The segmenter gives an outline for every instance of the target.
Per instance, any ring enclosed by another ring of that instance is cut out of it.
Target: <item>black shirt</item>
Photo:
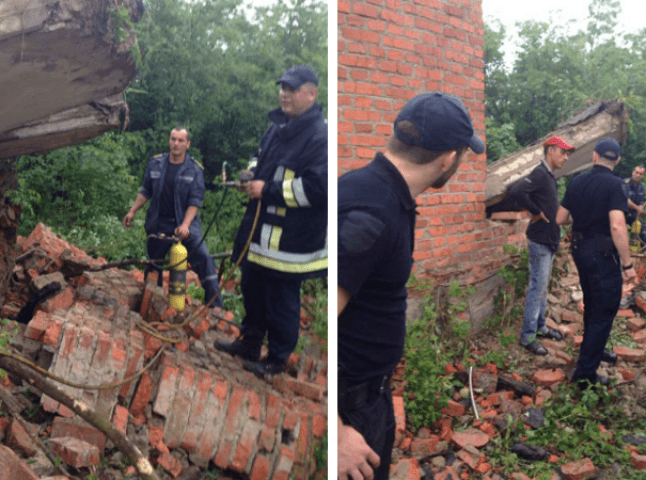
[[[343,175],[338,182],[338,285],[350,293],[351,299],[338,319],[338,349],[339,375],[352,383],[391,373],[401,359],[405,337],[407,283],[413,264],[412,254],[414,246],[415,202],[405,181],[393,164],[379,152],[368,166]]]
[[[160,217],[168,219],[171,219],[175,217],[175,203],[174,198],[175,180],[182,163],[175,163],[168,161],[168,163],[164,179],[162,194],[160,198]]]
[[[556,221],[556,215],[558,208],[558,198],[557,183],[554,175],[543,160],[539,165],[534,168],[528,176],[513,184],[508,193],[509,197],[515,200],[519,206],[526,209],[533,215],[537,215],[543,212],[550,222],[540,221],[529,224],[526,233],[528,239],[536,243],[547,245],[553,251],[557,251],[560,240],[560,228]]]
[[[596,164],[591,170],[572,179],[569,184],[561,205],[570,212],[573,221],[572,226],[573,231],[581,233],[586,237],[590,237],[599,234],[611,236],[609,213],[612,210],[628,211],[626,195],[622,187],[622,180],[614,175],[610,169]]]

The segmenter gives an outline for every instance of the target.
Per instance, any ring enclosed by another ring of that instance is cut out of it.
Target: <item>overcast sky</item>
[[[539,0],[535,3],[530,3],[531,7],[524,3],[511,0],[483,0],[483,14],[485,22],[492,23],[493,19],[499,19],[506,29],[509,44],[515,30],[514,23],[531,20],[551,22],[565,26],[568,20],[577,20],[570,28],[567,32],[573,34],[580,30],[585,28],[588,15],[588,7],[593,0]],[[625,33],[636,33],[646,27],[645,0],[620,0],[621,13],[618,18],[619,30]]]

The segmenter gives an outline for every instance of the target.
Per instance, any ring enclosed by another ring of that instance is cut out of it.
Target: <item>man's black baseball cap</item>
[[[616,140],[610,137],[604,137],[598,141],[596,145],[594,150],[601,156],[608,160],[614,161],[618,160],[621,155],[621,150],[620,146]]]
[[[294,90],[298,89],[302,85],[307,82],[311,82],[318,86],[318,77],[314,70],[310,67],[305,65],[297,65],[288,68],[282,76],[275,84],[285,83]]]
[[[405,144],[440,152],[459,148],[468,145],[475,153],[480,154],[485,151],[485,144],[474,132],[470,116],[462,102],[457,97],[441,92],[432,92],[416,96],[407,102],[400,112],[395,121],[394,133],[399,140]],[[401,120],[411,121],[421,134],[420,138],[414,138],[398,129],[396,125]]]

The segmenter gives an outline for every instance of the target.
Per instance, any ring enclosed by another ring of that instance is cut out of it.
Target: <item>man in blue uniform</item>
[[[627,199],[622,186],[622,180],[613,175],[613,170],[620,160],[621,152],[619,144],[613,138],[605,137],[596,144],[593,154],[593,169],[572,179],[557,213],[557,221],[560,226],[572,222],[572,253],[579,275],[584,298],[584,333],[576,368],[571,380],[583,388],[596,383],[608,385],[608,378],[597,374],[597,370],[604,356],[604,351],[620,303],[622,291],[622,281],[631,281],[636,275],[630,255],[625,218],[627,210]]]
[[[626,223],[631,228],[635,220],[644,215],[644,188],[642,182],[645,172],[644,166],[638,164],[633,171],[631,177],[624,179],[624,190],[628,198],[628,204],[629,210],[626,216]],[[640,249],[646,245],[646,233],[644,230],[644,225],[642,221],[642,227],[638,235],[641,242]]]
[[[192,270],[196,272],[205,291],[205,302],[210,303],[211,307],[222,306],[221,296],[214,298],[219,289],[218,278],[214,261],[202,239],[201,224],[198,211],[202,204],[205,189],[202,165],[186,153],[191,144],[187,128],[179,127],[171,131],[169,141],[169,152],[152,158],[144,175],[143,185],[134,203],[122,221],[126,228],[130,227],[137,211],[150,201],[151,202],[146,215],[145,230],[148,235],[157,235],[161,234],[178,236],[187,249],[189,262]],[[147,243],[147,252],[150,259],[163,261],[172,245],[170,241],[149,237]],[[152,271],[158,271],[158,285],[162,285],[162,270],[160,266],[147,265],[145,275]]]
[[[216,341],[214,347],[245,359],[245,368],[261,376],[272,375],[283,371],[289,356],[294,350],[298,341],[300,322],[300,286],[304,279],[327,276],[327,125],[320,106],[316,102],[318,78],[311,66],[298,65],[289,68],[276,83],[280,85],[279,108],[270,112],[269,117],[274,123],[263,136],[251,166],[255,179],[245,183],[244,190],[249,195],[250,201],[236,238],[232,260],[238,259],[249,237],[257,207],[260,201],[260,214],[247,255],[241,265],[242,271],[241,288],[244,299],[245,315],[241,327],[241,336],[233,342]],[[261,347],[266,334],[268,338],[268,356],[260,361]]]
[[[526,233],[528,241],[528,255],[530,276],[525,307],[524,321],[521,331],[520,344],[535,355],[547,355],[547,350],[536,338],[550,338],[558,341],[564,338],[559,331],[548,328],[544,316],[547,304],[547,297],[552,268],[553,257],[560,243],[560,228],[556,221],[556,215],[558,208],[558,196],[557,183],[553,172],[563,168],[568,158],[568,154],[575,149],[557,136],[552,136],[543,143],[545,157],[526,177],[512,185],[507,195],[521,207],[529,211],[532,215]]]
[[[460,100],[450,95],[435,92],[416,96],[403,107],[394,124],[394,133],[384,153],[378,153],[369,165],[341,176],[338,183],[338,347],[338,477],[342,479],[388,478],[395,428],[393,408],[389,385],[390,374],[402,357],[405,335],[407,283],[412,268],[416,209],[415,198],[429,188],[441,188],[458,168],[463,154],[469,147],[478,154],[484,152],[484,144],[475,134],[468,112]]]

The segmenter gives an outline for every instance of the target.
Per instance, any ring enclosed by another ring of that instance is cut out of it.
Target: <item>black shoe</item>
[[[271,376],[278,374],[283,372],[285,368],[285,363],[281,362],[267,361],[269,360],[265,359],[261,361],[248,361],[244,362],[244,368],[260,377]]]
[[[604,349],[601,361],[608,363],[612,365],[616,364],[618,357],[616,353],[607,349]]]
[[[557,330],[547,328],[547,330],[545,331],[538,330],[536,333],[536,337],[539,338],[544,338],[551,339],[557,341],[562,341],[563,337],[562,333]]]
[[[546,348],[541,345],[538,341],[535,340],[525,345],[521,344],[523,347],[535,355],[542,356],[544,356],[548,354],[548,352]]]
[[[238,356],[246,360],[253,362],[257,362],[260,358],[260,347],[251,345],[249,343],[245,343],[244,339],[239,338],[232,342],[217,340],[214,343],[214,347],[218,350],[225,352],[233,356]]]

